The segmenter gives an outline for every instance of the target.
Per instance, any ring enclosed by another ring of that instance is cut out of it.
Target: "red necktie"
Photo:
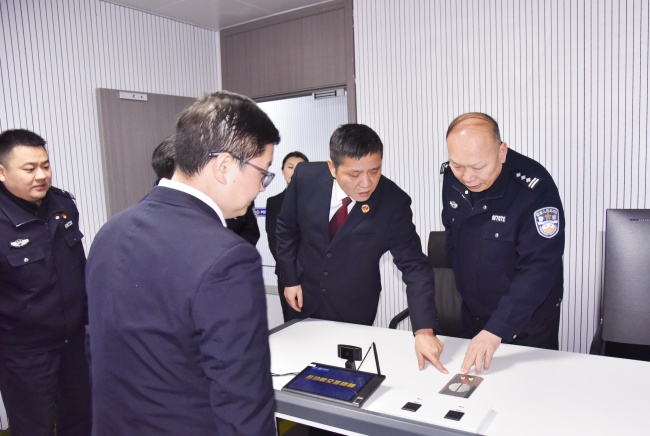
[[[346,218],[348,214],[348,207],[351,202],[352,201],[350,197],[345,197],[342,201],[342,205],[336,212],[333,216],[329,223],[329,230],[331,239],[333,239],[335,235],[343,223]]]

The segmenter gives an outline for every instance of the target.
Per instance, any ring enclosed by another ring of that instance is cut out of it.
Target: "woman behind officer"
[[[265,225],[270,251],[276,261],[276,228],[277,218],[281,210],[282,205],[286,190],[277,195],[267,199],[266,210],[266,223]],[[293,175],[296,166],[301,162],[309,162],[308,158],[302,153],[297,150],[286,155],[283,160],[281,170],[288,186]],[[283,296],[283,291],[284,287],[276,265],[275,272],[277,276],[278,292],[280,296],[280,301],[285,322],[289,321],[292,317],[288,304]]]

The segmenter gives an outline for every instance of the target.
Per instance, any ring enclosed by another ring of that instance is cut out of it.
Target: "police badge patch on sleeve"
[[[553,207],[545,207],[534,212],[534,220],[538,232],[542,237],[551,238],[555,236],[559,231],[560,224],[559,219],[559,212],[557,208]]]

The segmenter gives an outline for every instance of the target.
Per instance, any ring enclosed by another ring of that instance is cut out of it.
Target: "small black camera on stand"
[[[356,365],[355,361],[362,361],[362,351],[361,347],[339,344],[338,346],[338,357],[346,360],[345,368],[353,370],[356,370]]]

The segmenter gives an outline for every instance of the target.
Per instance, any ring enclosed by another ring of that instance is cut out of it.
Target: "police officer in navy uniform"
[[[448,161],[440,168],[444,178],[442,220],[446,230],[446,248],[448,260],[454,271],[457,287],[463,299],[462,312],[462,329],[464,337],[471,339],[461,369],[466,374],[474,364],[476,373],[489,368],[493,355],[501,342],[557,350],[561,302],[563,294],[564,213],[558,190],[549,173],[537,162],[512,150],[501,139],[498,124],[490,116],[480,113],[467,113],[456,118],[447,129]]]
[[[51,167],[43,138],[29,130],[8,130],[0,134],[0,239],[0,388],[7,413],[12,436],[52,435],[54,425],[57,435],[88,435],[91,431],[91,396],[88,364],[85,355],[84,339],[87,320],[87,308],[84,279],[85,255],[81,240],[83,236],[79,229],[79,214],[71,194],[51,186]]]

